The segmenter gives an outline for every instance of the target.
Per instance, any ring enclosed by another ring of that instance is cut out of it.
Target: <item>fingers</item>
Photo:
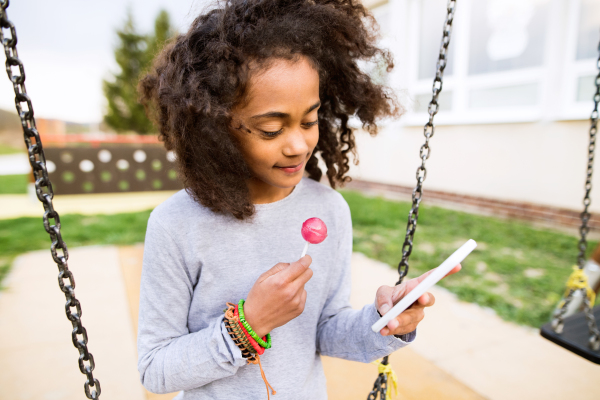
[[[294,281],[296,279],[306,272],[306,271],[312,262],[312,258],[308,255],[307,255],[302,258],[296,262],[290,263],[279,263],[274,266],[270,269],[262,274],[259,279],[261,282],[270,277],[281,273],[280,277],[283,281],[288,282]]]
[[[419,323],[422,321],[425,315],[423,306],[418,306],[416,307],[412,307],[407,310],[391,321],[380,331],[383,336],[392,335],[402,335],[414,331]]]
[[[383,336],[394,335],[402,335],[414,331],[419,323],[422,321],[425,315],[424,308],[433,306],[435,303],[435,296],[428,292],[421,296],[406,310],[397,317],[389,322],[380,332]],[[392,288],[383,286],[379,289],[377,295],[377,302],[378,310],[382,315],[389,311],[389,308],[384,307],[383,304],[388,304],[389,298],[394,297],[398,287]]]
[[[446,277],[450,275],[454,274],[458,272],[462,269],[462,265],[460,264],[459,264],[456,266],[447,274],[444,276]]]
[[[291,264],[287,263],[278,263],[270,269],[265,272],[259,277],[259,281],[261,282],[268,278],[281,272],[285,270]]]
[[[420,296],[416,303],[412,306],[430,307],[434,305],[435,303],[435,299],[434,295],[428,292]]]
[[[376,296],[376,307],[380,314],[383,315],[387,313],[393,306],[394,302],[393,301],[393,295],[395,290],[396,289],[385,285],[380,287],[377,291]]]
[[[420,283],[428,276],[434,271],[438,268],[436,268],[428,271],[427,272],[416,278],[411,279],[406,283],[413,282],[413,287]],[[443,277],[446,277],[450,275],[451,275],[460,271],[462,267],[461,264],[458,264]]]
[[[295,262],[290,263],[281,273],[282,273],[281,279],[287,282],[291,282],[301,277],[309,268],[312,262],[312,258],[308,255],[306,255],[299,260]],[[311,278],[309,277],[307,280]],[[312,271],[311,274],[312,277]]]

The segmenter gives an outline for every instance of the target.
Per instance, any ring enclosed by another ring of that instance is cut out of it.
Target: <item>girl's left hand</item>
[[[411,332],[415,330],[417,326],[424,317],[424,308],[432,306],[435,302],[435,298],[431,293],[427,292],[420,296],[419,299],[397,317],[389,322],[380,332],[382,336],[395,335],[403,335]],[[429,275],[433,271],[428,272],[416,278],[407,281],[395,287],[381,286],[378,290],[376,296],[376,306],[380,314],[383,315],[389,311],[392,307]],[[456,273],[461,269],[460,263],[450,271],[446,276]]]

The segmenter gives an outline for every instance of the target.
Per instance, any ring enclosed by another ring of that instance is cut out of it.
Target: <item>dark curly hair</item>
[[[266,68],[270,60],[277,58],[295,60],[302,56],[307,58],[319,73],[321,106],[318,113],[319,141],[305,167],[310,178],[319,181],[322,176],[316,155],[320,155],[327,168],[327,176],[332,187],[350,180],[347,176],[350,152],[356,159],[354,134],[348,119],[355,115],[362,123],[363,128],[373,135],[377,133],[376,120],[389,116],[397,116],[401,111],[389,89],[377,83],[359,67],[358,61],[373,62],[389,71],[394,67],[390,53],[377,47],[377,25],[368,10],[358,0],[227,0],[195,19],[188,32],[173,39],[156,58],[152,70],[139,83],[141,102],[160,129],[160,136],[168,150],[174,150],[177,156],[180,176],[188,192],[198,202],[216,212],[229,213],[241,220],[253,215],[254,209],[246,182],[252,176],[229,129],[232,120],[231,109],[244,99],[249,81],[249,62]]]

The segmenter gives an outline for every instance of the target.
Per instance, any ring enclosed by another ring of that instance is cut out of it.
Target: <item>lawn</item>
[[[28,175],[0,175],[0,195],[5,194],[23,194],[27,193]]]
[[[552,311],[559,300],[577,255],[577,238],[560,232],[538,229],[521,222],[476,215],[421,205],[418,226],[414,239],[414,247],[409,263],[410,267],[408,278],[415,277],[439,264],[470,237],[478,242],[478,247],[463,263],[463,270],[458,274],[441,281],[440,285],[457,294],[460,299],[493,308],[502,318],[522,324],[537,327],[549,320]],[[344,196],[348,202],[352,211],[353,222],[354,250],[395,267],[401,259],[401,252],[410,204],[375,198],[369,198],[354,192],[343,192]],[[588,248],[591,253],[597,242],[590,242]]]
[[[492,308],[503,318],[522,324],[537,327],[548,321],[552,310],[559,300],[571,268],[576,258],[577,238],[563,233],[535,228],[525,223],[475,215],[422,205],[410,263],[409,278],[414,277],[436,266],[469,238],[475,239],[480,246],[464,261],[462,272],[441,282],[442,286],[457,294],[460,299]],[[354,250],[393,266],[399,262],[409,208],[410,204],[363,196],[357,192],[343,191],[352,211],[354,230]],[[97,244],[125,245],[143,242],[149,211],[135,213],[91,216],[73,215],[61,216],[63,237],[69,247]],[[17,255],[31,250],[48,249],[51,243],[40,218],[0,219],[0,248],[4,252],[0,261],[0,283]],[[589,244],[590,252],[597,244]]]
[[[26,153],[26,147],[23,143],[23,147],[16,148],[14,147],[3,144],[0,144],[0,155],[13,154],[22,153]]]
[[[146,225],[151,211],[111,215],[82,216],[74,214],[61,216],[61,230],[63,238],[69,248],[88,245],[103,244],[128,245],[144,241]],[[0,249],[2,249],[2,255],[0,259],[0,286],[15,257],[28,251],[43,249],[49,249],[50,245],[49,236],[44,229],[41,216],[37,218],[30,217],[4,220],[0,220]],[[49,250],[47,257],[51,257]]]

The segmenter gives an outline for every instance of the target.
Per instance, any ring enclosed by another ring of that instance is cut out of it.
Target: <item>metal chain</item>
[[[447,64],[447,54],[450,41],[450,37],[455,10],[456,0],[449,0],[447,6],[447,15],[443,29],[443,33],[432,90],[433,95],[428,107],[429,119],[424,128],[425,143],[421,146],[420,151],[421,164],[417,169],[416,174],[417,184],[412,193],[412,206],[409,212],[405,240],[402,247],[402,258],[398,266],[399,279],[396,285],[400,284],[408,272],[409,268],[408,260],[412,252],[414,234],[416,230],[418,217],[419,207],[422,197],[422,187],[427,175],[425,164],[431,153],[429,142],[435,131],[434,118],[439,109],[438,97],[442,90],[442,82],[443,74]]]
[[[447,4],[447,14],[443,29],[443,35],[440,48],[432,90],[432,98],[428,107],[429,119],[424,128],[425,143],[421,146],[420,151],[421,164],[417,169],[416,174],[417,184],[412,193],[412,206],[409,212],[405,238],[402,249],[402,258],[398,266],[399,279],[395,285],[401,284],[409,269],[408,261],[412,252],[413,244],[413,238],[416,230],[418,217],[419,207],[422,197],[422,187],[427,175],[425,164],[430,155],[430,150],[429,141],[435,132],[434,117],[439,110],[438,97],[442,90],[442,86],[443,74],[447,64],[447,56],[456,5],[456,0],[449,0]],[[367,400],[376,400],[378,393],[381,400],[386,399],[387,383],[387,375],[380,372],[374,384],[372,390],[368,395]],[[386,356],[382,359],[382,364],[388,365],[390,357]]]
[[[44,207],[43,224],[51,239],[51,254],[59,269],[58,279],[59,287],[65,295],[67,301],[65,305],[66,316],[72,324],[73,328],[71,335],[73,344],[79,350],[79,358],[78,362],[81,373],[86,375],[87,380],[84,385],[85,395],[90,399],[98,399],[101,392],[99,380],[95,379],[92,373],[95,367],[94,359],[87,347],[88,339],[87,332],[81,322],[82,311],[80,303],[75,296],[75,281],[72,273],[68,268],[68,250],[61,234],[61,227],[59,214],[54,209],[52,200],[54,195],[51,183],[49,179],[41,140],[36,127],[31,99],[27,94],[25,86],[25,71],[17,52],[17,37],[14,24],[8,20],[6,10],[9,5],[9,0],[0,0],[0,36],[6,56],[6,71],[15,91],[15,105],[20,118],[24,134],[24,138],[35,181],[35,188],[37,197]],[[5,36],[9,31],[11,36]]]
[[[586,261],[586,256],[587,242],[586,237],[589,231],[588,223],[591,216],[588,210],[590,203],[591,203],[590,194],[592,187],[592,178],[594,157],[598,118],[598,109],[600,101],[600,42],[598,46],[599,56],[596,63],[599,70],[595,81],[596,87],[596,91],[593,98],[594,102],[594,108],[590,117],[591,123],[589,134],[590,140],[588,150],[588,158],[587,173],[585,187],[585,193],[583,201],[584,209],[581,215],[582,224],[580,230],[581,238],[578,245],[579,250],[578,259],[578,265],[580,269],[583,269]]]
[[[598,47],[599,56],[597,62],[598,73],[595,80],[596,90],[593,99],[595,105],[590,117],[591,124],[589,134],[588,160],[584,200],[583,198],[584,209],[581,215],[580,239],[578,244],[579,254],[578,252],[577,263],[579,269],[583,269],[586,263],[587,235],[589,231],[588,223],[591,217],[591,215],[588,209],[591,202],[590,194],[592,187],[592,179],[596,137],[599,113],[600,95],[600,41]],[[594,315],[592,310],[593,306],[587,297],[586,289],[580,289],[576,290],[570,290],[559,309],[555,311],[552,326],[556,333],[562,333],[564,325],[564,317],[567,311],[567,308],[573,297],[576,291],[580,291],[584,299],[584,310],[590,334],[589,341],[589,346],[596,351],[600,349],[600,331],[597,327]]]
[[[384,400],[386,399],[387,387],[387,374],[380,373],[374,384],[372,391],[368,394],[367,400],[377,400],[377,396],[379,395],[379,399]],[[385,365],[387,365],[387,355],[384,359]]]

